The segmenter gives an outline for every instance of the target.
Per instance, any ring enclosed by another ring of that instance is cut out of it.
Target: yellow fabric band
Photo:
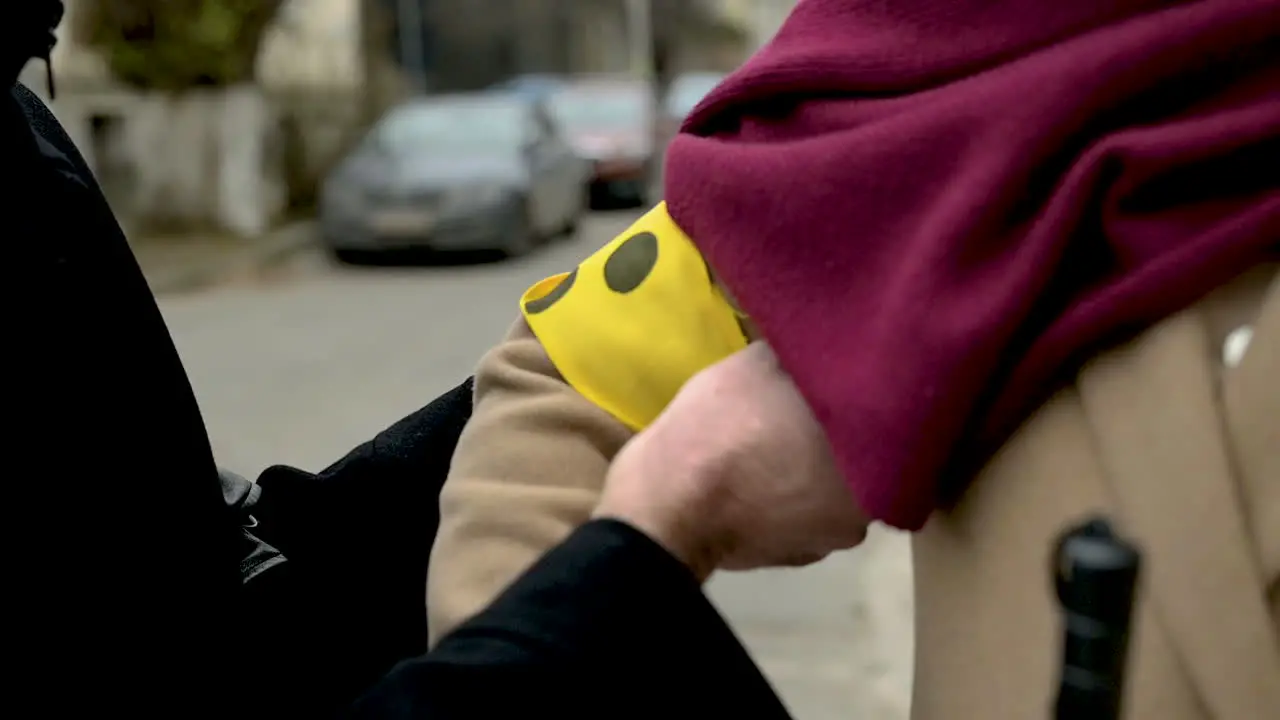
[[[713,282],[708,267],[688,236],[669,217],[665,204],[660,204],[571,272],[544,279],[525,292],[521,305],[524,317],[564,379],[582,395],[636,431],[647,426],[660,414],[684,383],[696,373],[748,345],[735,311]]]

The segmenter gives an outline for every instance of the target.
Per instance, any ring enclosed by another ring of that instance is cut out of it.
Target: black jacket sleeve
[[[546,556],[494,602],[488,610],[458,628],[426,656],[400,664],[358,704],[353,716],[362,720],[441,720],[459,718],[538,717],[787,718],[783,705],[686,567],[643,534],[617,521],[595,521],[584,526]]]
[[[439,520],[438,499],[456,442],[471,412],[471,381],[466,381],[359,446],[319,474],[283,466],[268,468],[258,479],[261,495],[251,512],[259,522],[252,532],[288,558],[279,568],[266,573],[249,587],[254,665],[274,668],[254,689],[253,705],[266,717],[328,717],[338,708],[345,708],[400,661],[426,652],[427,631],[424,598],[429,556]]]

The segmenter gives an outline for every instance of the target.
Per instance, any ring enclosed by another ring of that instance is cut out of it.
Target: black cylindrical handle
[[[1130,631],[1140,563],[1139,550],[1116,535],[1106,520],[1094,519],[1065,533],[1057,544],[1054,561],[1056,590],[1063,617],[1063,637],[1061,674],[1055,709],[1055,720],[1118,720],[1120,716]]]

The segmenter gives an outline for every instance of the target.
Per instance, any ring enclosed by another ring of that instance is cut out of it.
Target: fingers
[[[804,567],[818,563],[825,559],[830,553],[805,553],[789,557],[778,563],[778,567],[788,567],[795,568]]]
[[[844,550],[851,549],[860,545],[866,540],[868,529],[868,520],[859,512],[857,517],[846,524],[845,528],[841,535],[837,544],[839,550]]]
[[[786,555],[776,555],[769,553],[749,554],[744,557],[736,557],[728,559],[720,569],[731,571],[748,571],[763,568],[800,568],[815,564],[825,559],[831,553],[821,552],[800,552]]]

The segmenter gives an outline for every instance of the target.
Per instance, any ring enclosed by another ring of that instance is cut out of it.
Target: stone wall
[[[282,213],[286,204],[275,109],[256,86],[196,91],[177,96],[138,93],[119,89],[62,93],[49,105],[83,153],[117,212],[136,228],[152,226],[165,229],[220,228],[245,236],[261,235]]]
[[[313,203],[318,183],[361,127],[360,101],[349,92],[298,89],[268,93],[250,86],[223,90],[186,93],[180,97],[144,94],[118,89],[59,94],[51,107],[96,173],[116,211],[137,228],[214,227],[249,236],[262,233],[289,210]]]

